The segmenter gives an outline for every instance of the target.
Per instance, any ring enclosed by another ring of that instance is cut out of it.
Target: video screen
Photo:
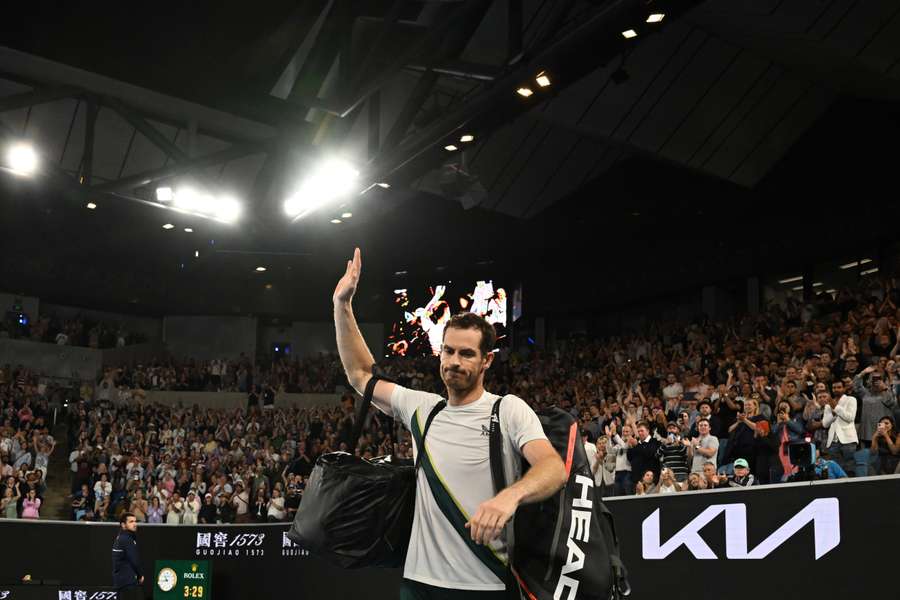
[[[450,281],[444,284],[437,284],[419,289],[402,288],[394,290],[394,304],[398,313],[388,336],[387,354],[397,356],[416,356],[439,355],[443,338],[444,327],[453,315],[462,312],[472,312],[487,319],[497,330],[498,348],[506,343],[507,317],[507,294],[505,288],[497,286],[490,280],[481,280],[470,284]]]

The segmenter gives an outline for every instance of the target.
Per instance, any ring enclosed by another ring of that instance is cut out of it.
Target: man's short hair
[[[708,424],[710,424],[710,419],[704,417],[700,417],[702,418],[697,419],[696,424],[699,425],[699,423],[704,422]]]
[[[648,422],[644,420],[638,421],[635,427],[643,427],[649,430],[650,426]]]
[[[479,348],[483,356],[489,354],[495,347],[497,335],[494,326],[482,317],[470,312],[464,312],[452,316],[445,328],[443,334],[445,337],[447,329],[453,328],[458,329],[474,329],[481,332],[481,340]]]
[[[134,517],[136,518],[135,514],[131,512],[123,512],[120,518],[120,525],[124,525],[126,524],[129,517]]]

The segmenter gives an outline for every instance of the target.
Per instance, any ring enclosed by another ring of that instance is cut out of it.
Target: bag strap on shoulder
[[[499,413],[501,404],[503,397],[499,397],[493,404],[490,420],[489,431],[489,450],[491,474],[495,495],[506,488],[507,484],[502,457],[503,441],[500,426],[500,417]]]

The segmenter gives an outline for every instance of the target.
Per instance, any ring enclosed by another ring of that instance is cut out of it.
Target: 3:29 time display
[[[204,598],[204,588],[201,584],[201,586],[183,586],[183,594],[184,598]]]

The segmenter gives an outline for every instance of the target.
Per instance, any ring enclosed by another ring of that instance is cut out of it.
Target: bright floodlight
[[[98,207],[97,206],[96,204],[92,202],[88,202],[86,206],[86,208],[91,209],[89,210],[94,210]]]
[[[630,39],[636,37],[637,37],[637,32],[632,29],[628,29],[630,30],[623,31],[622,34],[626,39]]]
[[[175,206],[186,211],[192,211],[196,209],[200,200],[198,192],[193,188],[188,186],[184,186],[178,188],[173,197]]]
[[[170,223],[167,223],[162,226],[164,229],[169,230],[174,228],[174,225]]]
[[[526,87],[521,87],[517,89],[517,93],[522,96],[527,98],[533,94],[533,92],[530,88]]]
[[[258,272],[264,272],[267,270],[266,267],[263,266],[259,266],[254,269]]]
[[[547,87],[551,85],[551,81],[545,72],[540,72],[536,77],[536,81],[540,87]]]
[[[649,15],[646,21],[648,23],[657,23],[661,22],[664,18],[665,15],[661,13],[655,13],[650,15]]]
[[[356,181],[359,173],[351,164],[339,159],[332,159],[324,162],[303,181],[297,192],[285,201],[284,210],[287,215],[296,219],[302,218],[323,206],[353,191],[356,185]]]
[[[173,197],[173,191],[171,187],[160,187],[156,189],[156,196],[158,201],[163,202],[168,202],[172,201]]]
[[[382,188],[387,189],[391,187],[389,183],[384,182],[380,182],[376,184],[376,185]]]
[[[25,143],[16,143],[10,147],[7,153],[7,162],[9,167],[18,173],[25,175],[30,175],[37,169],[38,163],[38,156],[32,147]]]
[[[193,229],[188,227],[186,227],[185,229],[184,227],[184,232],[189,233],[193,233]]]
[[[341,218],[347,219],[345,218],[350,218],[353,216],[351,212],[344,212],[343,214],[342,212]]]
[[[330,221],[333,224],[338,224],[342,223],[341,219],[340,219],[335,218]]]
[[[474,140],[474,136],[470,134],[465,134],[460,137],[460,142],[465,143],[471,142]]]
[[[235,199],[229,196],[225,196],[219,198],[215,203],[214,212],[215,216],[220,220],[231,223],[237,220],[240,216],[242,209],[240,203]]]
[[[455,151],[458,149],[457,146],[451,144],[444,147],[444,149],[448,151]]]

